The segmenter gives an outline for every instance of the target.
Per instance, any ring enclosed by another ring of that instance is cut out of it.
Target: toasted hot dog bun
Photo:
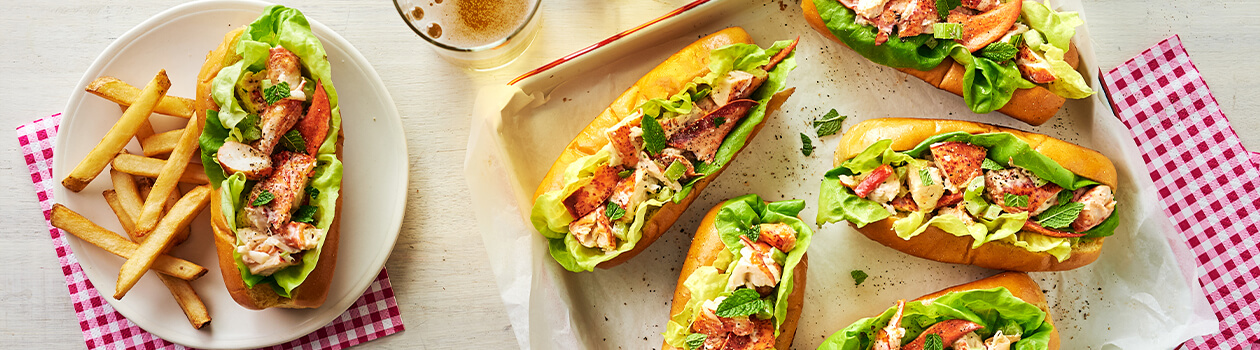
[[[931,300],[951,292],[990,289],[1000,287],[1004,287],[1016,297],[1037,307],[1046,313],[1046,322],[1054,326],[1053,318],[1048,307],[1047,301],[1038,284],[1025,273],[1019,272],[1004,272],[993,276],[972,282],[947,288],[918,298],[913,301]],[[1059,333],[1056,326],[1050,335],[1047,350],[1055,350],[1059,349]]]
[[[670,316],[680,313],[689,301],[691,296],[684,283],[695,270],[703,266],[712,266],[717,257],[726,247],[716,227],[716,218],[725,201],[710,210],[702,220],[700,225],[695,234],[679,277],[670,310]],[[794,287],[792,293],[788,297],[788,309],[785,320],[780,329],[780,334],[776,339],[776,349],[790,349],[802,310],[803,301],[806,284],[808,253],[806,253],[794,269]],[[662,347],[663,350],[677,350],[665,342]]]
[[[844,133],[834,156],[833,164],[837,166],[860,153],[873,143],[883,139],[893,139],[891,147],[894,151],[909,150],[930,137],[944,133],[959,131],[975,134],[980,133],[1007,132],[1028,143],[1033,149],[1054,160],[1068,170],[1078,175],[1111,187],[1115,190],[1117,183],[1116,169],[1110,160],[1096,151],[1044,135],[968,121],[903,118],[882,118],[868,120],[854,126]],[[975,249],[970,248],[974,240],[970,237],[960,237],[929,226],[926,231],[908,240],[903,239],[896,234],[892,223],[900,217],[894,216],[856,229],[869,238],[889,247],[915,256],[942,262],[972,265],[994,269],[1021,271],[1057,271],[1074,269],[1092,263],[1100,255],[1104,237],[1076,244],[1067,260],[1060,262],[1048,253],[1032,252],[1002,241],[989,242]]]
[[[576,160],[596,153],[608,143],[605,131],[633,113],[641,103],[654,98],[667,98],[679,92],[691,81],[708,73],[709,51],[733,44],[742,43],[753,44],[751,37],[741,27],[731,27],[709,35],[687,46],[650,71],[628,89],[586,127],[567,145],[541,182],[534,196],[534,200],[545,193],[563,188],[565,169]],[[607,269],[629,260],[647,248],[667,230],[712,180],[719,176],[724,168],[696,182],[691,193],[679,203],[669,201],[648,218],[642,229],[642,236],[634,248],[596,266]],[[794,90],[790,88],[776,94],[767,107],[766,115],[773,113]],[[749,134],[748,143],[756,136],[765,124],[764,120]]]
[[[269,284],[259,284],[250,289],[242,279],[233,255],[235,249],[236,235],[227,224],[227,219],[222,212],[222,197],[217,187],[212,191],[210,212],[215,245],[221,272],[226,287],[234,300],[240,305],[250,309],[283,308],[313,308],[321,306],[327,297],[336,263],[339,239],[341,196],[337,200],[335,218],[327,233],[317,265],[300,286],[292,290],[290,299],[276,294]],[[240,60],[232,51],[243,32],[243,28],[229,32],[219,47],[210,52],[198,76],[196,91],[196,109],[204,123],[206,110],[220,110],[211,96],[211,83],[222,68]],[[339,131],[337,142],[337,155],[340,160],[342,152],[342,136]]]
[[[1034,126],[1043,124],[1055,115],[1065,102],[1065,99],[1040,86],[1029,89],[1019,89],[1015,91],[1010,101],[998,111]],[[898,68],[898,70],[921,79],[935,87],[948,91],[960,96],[963,94],[963,76],[966,71],[964,66],[947,58],[939,66],[927,71],[922,71],[910,68]],[[843,45],[830,31],[819,14],[812,0],[802,0],[802,6],[806,21],[825,37]],[[1079,61],[1078,55],[1073,44],[1069,49],[1065,56],[1068,63],[1074,68],[1078,67]]]

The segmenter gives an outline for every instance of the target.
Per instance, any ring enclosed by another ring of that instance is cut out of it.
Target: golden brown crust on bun
[[[689,45],[667,59],[638,80],[587,126],[567,145],[541,182],[534,195],[534,200],[545,193],[562,188],[564,184],[564,173],[569,164],[580,158],[597,153],[609,142],[603,132],[633,113],[645,101],[655,98],[665,98],[679,92],[691,81],[708,73],[709,53],[715,49],[737,43],[753,43],[751,38],[741,27],[732,27],[711,34]],[[716,172],[696,182],[691,193],[679,203],[667,202],[648,218],[642,229],[642,236],[633,249],[620,254],[616,257],[596,266],[607,269],[622,264],[646,249],[666,231],[689,206],[712,180],[718,177],[725,168]],[[767,116],[774,112],[794,90],[790,88],[776,94],[766,109]],[[764,125],[764,121],[749,134],[748,143],[756,136]]]
[[[1000,287],[1004,287],[1016,297],[1036,306],[1046,313],[1046,322],[1054,325],[1053,318],[1050,312],[1045,295],[1041,291],[1040,286],[1025,273],[1019,272],[1004,272],[993,276],[972,282],[947,288],[933,293],[928,294],[914,300],[915,301],[934,299],[950,292],[988,289]],[[1057,327],[1052,331],[1048,345],[1048,350],[1057,350],[1059,346],[1059,335]]]
[[[895,152],[913,148],[927,138],[943,133],[959,131],[974,133],[1009,132],[1075,174],[1115,188],[1117,181],[1114,163],[1096,151],[1043,135],[979,123],[963,121],[908,118],[881,118],[864,121],[850,128],[842,137],[833,160],[835,167],[855,156],[877,141],[884,139],[893,139],[891,147]],[[1070,257],[1061,262],[1048,253],[1031,252],[1006,242],[992,241],[972,250],[973,238],[957,236],[929,226],[926,231],[908,240],[902,238],[895,233],[893,222],[902,216],[894,216],[856,229],[869,238],[891,248],[919,257],[942,262],[973,265],[987,268],[1020,271],[1057,271],[1074,269],[1092,263],[1100,255],[1104,237],[1074,244]]]
[[[1066,100],[1043,87],[1038,86],[1033,88],[1016,90],[1009,102],[997,111],[1034,126],[1043,124],[1057,113]],[[898,70],[921,79],[933,86],[953,93],[962,97],[963,74],[966,72],[964,66],[947,58],[938,66],[928,71],[921,71],[909,68],[897,68]],[[845,45],[832,35],[820,16],[812,0],[801,0],[802,8],[807,22],[817,31],[827,38],[837,43]],[[1068,52],[1066,61],[1075,68],[1080,61],[1073,45]]]
[[[716,227],[716,218],[725,200],[710,210],[702,220],[696,232],[680,273],[670,310],[669,317],[680,313],[690,300],[690,291],[683,285],[688,277],[697,269],[703,266],[711,266],[726,247]],[[780,328],[780,334],[776,339],[776,349],[790,349],[801,314],[806,283],[808,264],[808,253],[802,255],[800,263],[794,268],[794,285],[792,293],[788,297],[788,310],[784,322]],[[662,350],[677,350],[666,342],[662,346]]]
[[[315,308],[321,306],[326,299],[332,280],[338,253],[342,197],[338,197],[333,221],[327,233],[317,265],[300,286],[292,290],[290,298],[281,297],[267,284],[260,284],[250,289],[242,279],[233,255],[235,249],[236,235],[227,224],[221,209],[222,199],[219,189],[215,188],[211,195],[211,225],[221,273],[226,287],[234,300],[242,306],[250,309],[283,308]],[[235,63],[240,58],[230,52],[243,32],[242,28],[229,32],[220,46],[209,53],[198,77],[196,91],[196,107],[202,121],[206,120],[205,115],[206,111],[220,109],[210,95],[211,83],[219,71],[225,66]],[[337,142],[337,157],[341,159],[343,138],[339,131]]]

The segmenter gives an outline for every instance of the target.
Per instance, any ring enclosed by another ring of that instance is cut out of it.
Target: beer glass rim
[[[392,0],[397,11],[409,28],[419,36],[434,46],[447,50],[461,52],[474,52],[487,51],[502,45],[522,33],[531,22],[540,7],[541,0],[527,0],[531,3],[532,8],[523,22],[508,36],[487,44],[468,48],[454,46],[442,43],[424,34],[422,30],[416,26],[403,8],[399,0]]]

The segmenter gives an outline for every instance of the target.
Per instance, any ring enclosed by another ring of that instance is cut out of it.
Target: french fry
[[[189,282],[160,273],[157,275],[161,281],[168,289],[185,314],[189,321],[197,330],[210,322],[207,308]],[[119,198],[118,192],[136,192],[137,188],[133,179],[128,175],[117,176],[112,172],[111,174],[115,180],[116,189],[104,191],[104,197],[133,241],[142,242],[144,238],[134,234],[134,224],[132,213],[139,213],[138,196],[133,203],[124,204]]]
[[[164,205],[165,212],[169,212],[174,205],[182,196],[181,192],[177,187],[168,197]],[[139,194],[141,198],[146,198],[151,191],[152,186],[151,179],[145,178],[146,181],[139,186]],[[192,228],[187,228],[177,233],[173,241],[172,246],[182,244],[187,238]],[[135,212],[139,213],[140,209],[143,205],[137,205]],[[137,203],[142,203],[142,201],[138,201]]]
[[[134,255],[138,245],[113,232],[99,226],[79,214],[60,204],[55,204],[52,211],[50,220],[53,225],[83,240],[88,243],[101,248],[115,255],[125,258],[130,258]],[[208,272],[205,268],[189,261],[162,254],[156,257],[151,268],[156,271],[180,278],[184,280],[195,280]]]
[[[170,153],[175,147],[184,129],[177,129],[161,133],[155,134],[140,141],[144,156],[151,157]]]
[[[185,172],[198,146],[198,141],[202,132],[203,124],[200,116],[196,115],[190,118],[175,147],[169,155],[165,164],[155,182],[151,192],[147,197],[140,215],[136,220],[136,229],[138,234],[145,235],[153,231],[156,227],[164,209],[165,200],[176,188],[181,177]]]
[[[114,159],[111,164],[113,168],[128,174],[150,178],[157,178],[165,166],[167,160],[152,158],[129,154],[118,154]],[[180,182],[200,185],[210,183],[201,164],[188,164],[183,173],[178,180]]]
[[[64,187],[75,192],[81,191],[97,176],[117,153],[122,150],[152,112],[157,103],[166,93],[171,85],[165,70],[161,70],[145,87],[137,97],[135,103],[130,106],[96,146],[89,153],[67,176],[61,183]]]
[[[87,86],[85,91],[106,99],[118,104],[128,106],[138,100],[141,90],[116,78],[108,76],[103,76],[96,79]],[[195,113],[194,100],[186,98],[173,96],[164,96],[153,110],[157,113],[184,118],[189,118]]]
[[[168,246],[177,232],[184,227],[188,226],[197,215],[209,204],[210,185],[201,185],[191,191],[178,201],[169,213],[161,219],[157,226],[144,240],[129,259],[125,262],[120,270],[114,298],[121,299],[135,284],[144,273],[152,267],[156,259]],[[158,202],[154,202],[160,209],[165,193]],[[158,192],[154,191],[149,194],[151,198]],[[137,227],[137,232],[142,228]]]
[[[148,118],[144,118],[146,119],[142,122],[135,135],[136,140],[142,142],[143,140],[153,136],[156,132]],[[125,113],[125,112],[128,107],[127,105],[119,105],[120,109]]]

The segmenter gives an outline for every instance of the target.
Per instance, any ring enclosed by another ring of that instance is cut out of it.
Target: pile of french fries
[[[89,84],[84,90],[120,105],[124,113],[105,136],[62,182],[63,187],[76,192],[81,191],[111,164],[109,173],[113,188],[102,193],[126,233],[126,237],[105,229],[61,204],[54,205],[51,220],[53,225],[93,245],[126,259],[119,273],[114,299],[121,299],[149,269],[155,270],[159,279],[169,290],[193,326],[199,330],[211,321],[207,308],[189,282],[202,276],[207,272],[205,268],[189,261],[167,255],[171,248],[187,239],[192,221],[208,206],[211,190],[202,166],[191,161],[197,153],[198,141],[203,125],[191,99],[166,95],[171,84],[163,69],[142,90],[112,77],[101,77]],[[154,113],[187,118],[186,128],[156,133],[148,118]],[[134,136],[141,145],[143,155],[130,154],[124,148]],[[185,194],[180,194],[179,183],[197,185]]]

